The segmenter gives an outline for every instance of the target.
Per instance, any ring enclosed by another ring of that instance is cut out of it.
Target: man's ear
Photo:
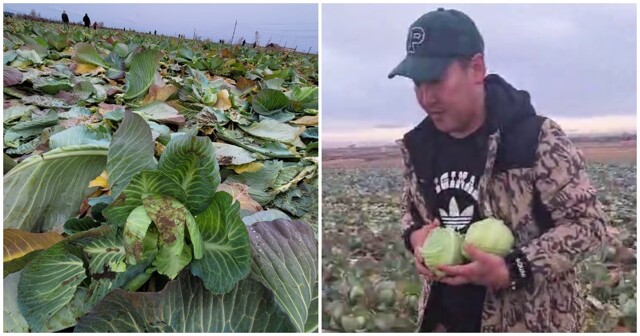
[[[486,67],[483,54],[477,53],[479,54],[474,55],[471,60],[469,65],[471,69],[474,83],[480,84],[483,83],[486,76]]]

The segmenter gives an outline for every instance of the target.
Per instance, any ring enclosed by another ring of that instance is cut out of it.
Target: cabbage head
[[[513,246],[514,242],[514,237],[510,229],[501,220],[494,218],[488,218],[477,222],[470,225],[465,236],[464,243],[466,244],[470,244],[482,251],[503,257],[507,255]],[[470,259],[463,248],[462,253],[466,259]]]
[[[426,265],[437,277],[441,277],[444,274],[436,268],[439,266],[444,265],[457,265],[462,264],[463,260],[461,249],[463,238],[459,233],[450,228],[445,228],[439,227],[432,230],[425,241],[420,251]]]

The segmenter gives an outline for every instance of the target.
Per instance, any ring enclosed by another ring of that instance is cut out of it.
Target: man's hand
[[[415,231],[411,234],[410,239],[414,254],[416,267],[419,274],[427,277],[430,279],[434,279],[434,275],[425,265],[420,250],[426,239],[432,230],[438,227],[440,224],[437,218],[430,223]]]
[[[487,253],[480,250],[469,244],[465,244],[464,249],[473,262],[465,265],[451,266],[440,266],[439,269],[447,274],[439,281],[452,285],[460,285],[470,283],[485,286],[495,291],[509,286],[509,273],[505,262],[502,257]]]

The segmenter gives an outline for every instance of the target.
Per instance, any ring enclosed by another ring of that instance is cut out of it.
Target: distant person
[[[157,35],[157,31],[155,29],[153,34],[156,35]]]
[[[62,16],[62,20],[66,27],[67,25],[68,27],[69,22],[69,18],[66,12],[67,11],[63,11]]]
[[[246,42],[246,40],[243,40],[242,45],[243,46],[245,46]]]
[[[84,26],[88,28],[90,28],[91,25],[91,21],[87,13],[86,12],[83,18]]]
[[[440,9],[422,15],[409,27],[406,39],[406,57],[389,75],[389,79],[397,75],[412,79],[416,101],[428,115],[400,141],[404,164],[405,185],[402,200],[403,237],[406,248],[412,253],[423,288],[419,306],[417,327],[419,332],[581,332],[585,322],[585,299],[577,274],[576,264],[598,249],[608,236],[605,229],[605,217],[595,189],[590,181],[584,157],[557,123],[551,119],[537,114],[528,92],[514,87],[497,74],[487,74],[483,39],[473,20],[461,11]],[[437,276],[425,264],[420,250],[430,233],[437,227],[449,228],[463,234],[478,221],[488,218],[500,219],[509,229],[515,238],[513,247],[504,257],[488,253],[470,244],[463,247],[471,262],[460,265],[437,267],[444,275]]]
[[[93,25],[93,29],[96,30],[97,30],[97,22],[94,22]]]

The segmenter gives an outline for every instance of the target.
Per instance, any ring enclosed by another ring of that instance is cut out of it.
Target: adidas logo
[[[449,203],[449,207],[448,211],[444,209],[439,208],[439,212],[441,219],[441,221],[444,226],[451,227],[456,230],[459,230],[469,225],[473,217],[474,209],[473,205],[471,205],[466,208],[461,212],[459,211],[459,207],[455,197],[452,197]]]

